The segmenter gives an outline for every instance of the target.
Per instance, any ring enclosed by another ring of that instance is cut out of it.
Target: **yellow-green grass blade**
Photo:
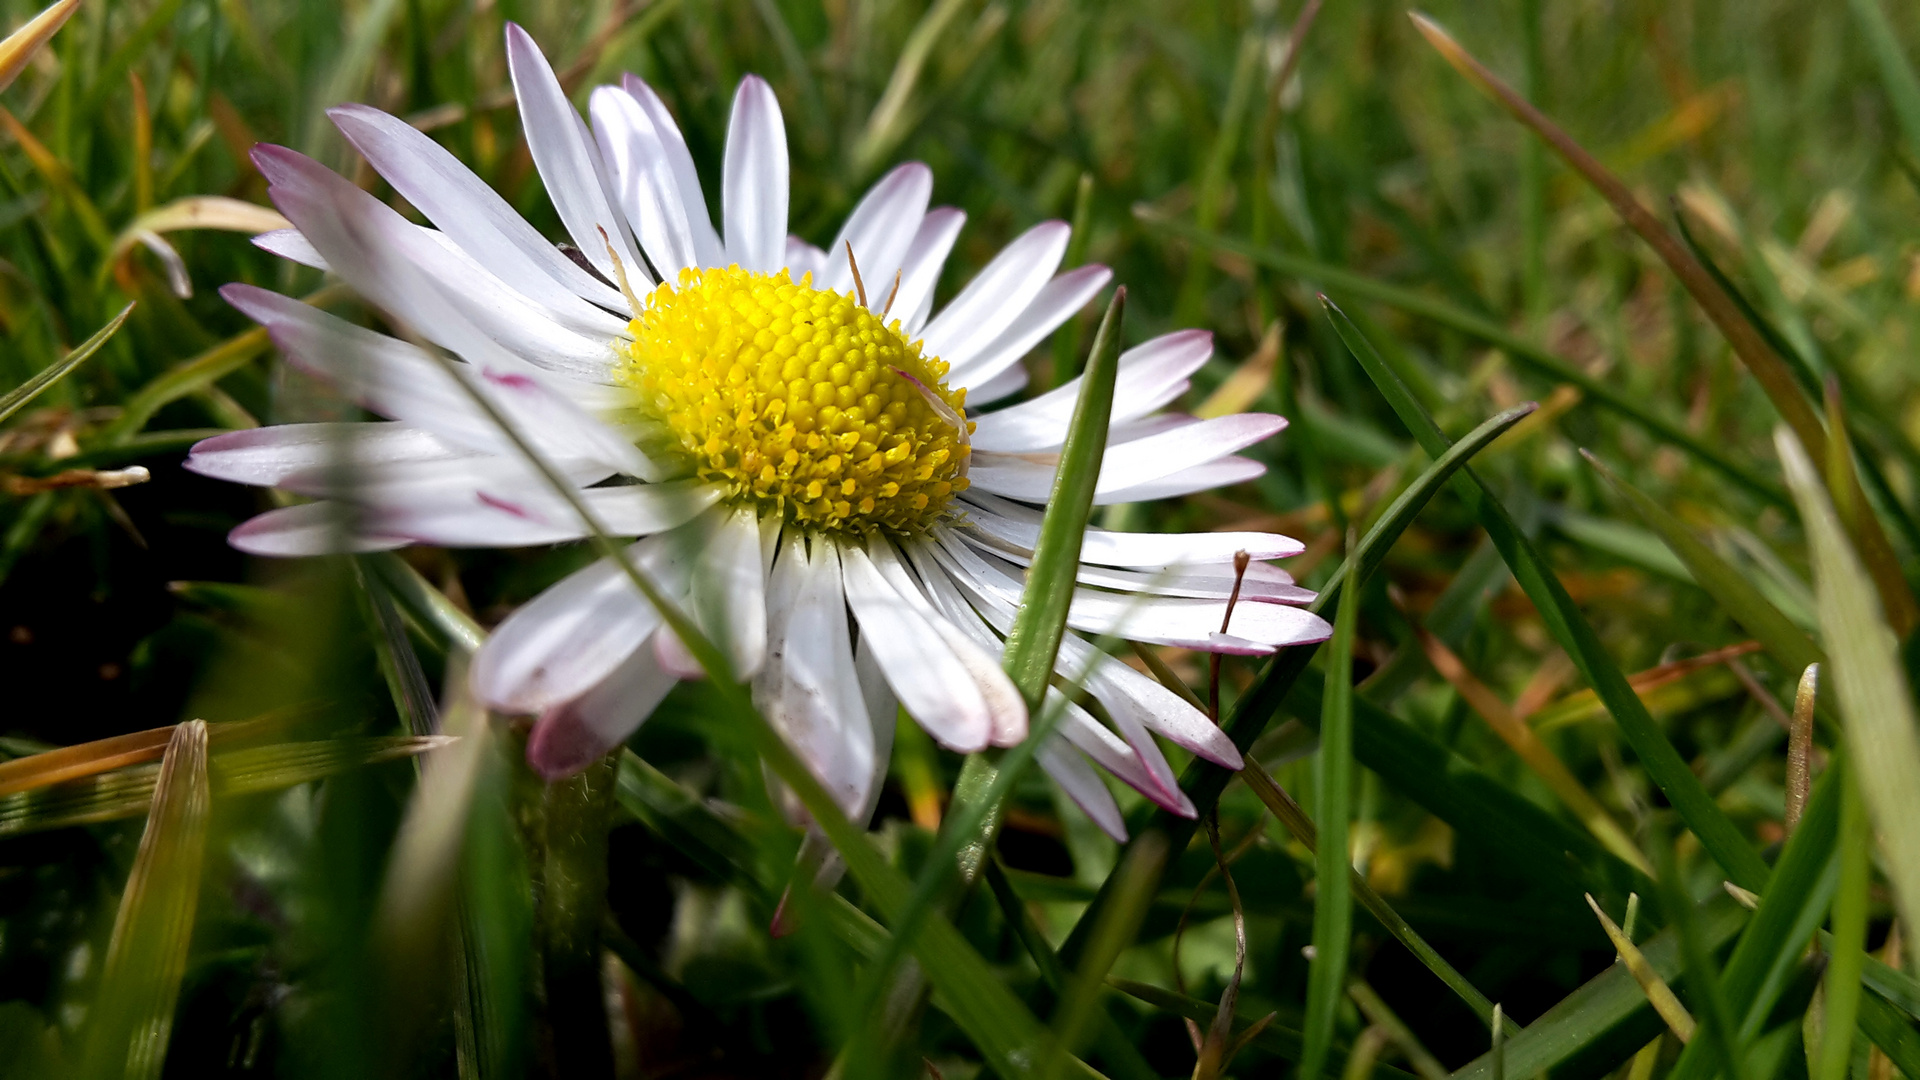
[[[1350,826],[1353,773],[1353,720],[1352,653],[1359,605],[1355,589],[1338,608],[1327,661],[1318,753],[1314,769],[1315,823],[1319,834],[1315,862],[1315,893],[1312,937],[1314,952],[1309,971],[1303,1049],[1299,1069],[1300,1080],[1318,1080],[1328,1061],[1336,1018],[1344,997],[1351,940]]]
[[[1916,718],[1911,688],[1901,663],[1898,644],[1880,608],[1880,596],[1843,530],[1810,459],[1793,440],[1777,436],[1775,441],[1808,534],[1821,630],[1831,661],[1822,668],[1835,691],[1858,784],[1885,856],[1885,870],[1901,920],[1908,926],[1920,926],[1920,785],[1920,719]]]
[[[1728,477],[1756,496],[1783,507],[1790,501],[1781,487],[1687,429],[1682,422],[1661,415],[1619,387],[1583,371],[1573,363],[1506,329],[1499,323],[1420,292],[1381,281],[1322,261],[1252,244],[1221,233],[1202,232],[1187,224],[1141,210],[1135,213],[1149,229],[1240,256],[1265,267],[1348,297],[1383,304],[1437,323],[1502,350],[1519,363],[1556,382],[1574,385],[1590,400],[1603,405]]]
[[[3,422],[59,380],[69,374],[91,357],[119,330],[131,313],[136,304],[130,302],[114,318],[62,358],[34,375],[25,382],[0,398],[0,422]]]
[[[1843,784],[1841,812],[1836,846],[1841,865],[1832,914],[1833,930],[1824,981],[1824,1035],[1811,1060],[1813,1080],[1844,1080],[1849,1075],[1854,1043],[1853,1035],[1863,995],[1861,977],[1865,956],[1873,839],[1863,794],[1852,784]]]
[[[57,0],[0,42],[0,91],[10,86],[33,57],[65,23],[80,6],[80,0]]]
[[[150,1080],[161,1075],[192,938],[205,854],[212,793],[208,765],[208,730],[205,721],[195,720],[177,726],[154,779],[146,825],[118,910],[101,979],[101,991],[91,1010],[87,1054],[90,1076]]]
[[[1759,892],[1769,869],[1661,731],[1562,585],[1502,505],[1470,467],[1452,479],[1453,490],[1476,515],[1551,632],[1587,682],[1607,705],[1646,771],[1729,878],[1742,887]],[[1429,415],[1348,319],[1329,301],[1327,308],[1336,329],[1408,430],[1434,456],[1444,453],[1449,442]]]

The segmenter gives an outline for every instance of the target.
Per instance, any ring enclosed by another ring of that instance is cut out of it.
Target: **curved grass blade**
[[[1648,774],[1734,883],[1755,892],[1763,889],[1769,869],[1666,738],[1568,594],[1496,497],[1469,467],[1451,481],[1455,492],[1478,518],[1553,635],[1609,709]],[[1326,306],[1334,326],[1403,423],[1428,452],[1438,457],[1450,445],[1435,423],[1344,314],[1328,300]]]
[[[1557,382],[1573,385],[1588,399],[1601,404],[1713,468],[1758,497],[1784,507],[1791,501],[1782,487],[1718,450],[1676,420],[1659,415],[1618,387],[1592,375],[1491,320],[1416,291],[1377,280],[1331,264],[1253,244],[1223,234],[1203,232],[1185,224],[1136,207],[1136,217],[1150,229],[1233,254],[1340,294],[1384,304],[1451,328],[1505,352],[1520,363]]]
[[[208,727],[203,720],[177,725],[157,772],[145,828],[117,914],[88,1035],[88,1072],[90,1076],[150,1080],[161,1075],[192,936],[206,845],[211,798],[208,764]]]
[[[1218,1010],[1215,1004],[1147,984],[1111,976],[1107,984],[1147,1005],[1202,1023],[1210,1023]],[[1301,1033],[1274,1023],[1268,1023],[1253,1036],[1252,1044],[1284,1060],[1299,1061],[1304,1041]],[[1389,1064],[1375,1064],[1373,1074],[1388,1080],[1419,1080],[1418,1075]],[[1258,1019],[1236,1012],[1235,1019],[1241,1033],[1251,1029]],[[1332,1049],[1337,1056],[1350,1049],[1345,1043],[1335,1043]]]
[[[1788,670],[1804,670],[1808,665],[1825,662],[1825,655],[1811,639],[1750,584],[1748,577],[1729,564],[1665,508],[1626,482],[1591,453],[1583,450],[1582,454],[1645,525],[1654,532],[1683,563],[1695,581],[1737,623],[1758,640]]]
[[[1913,781],[1920,773],[1920,725],[1895,638],[1881,611],[1876,589],[1846,536],[1806,453],[1776,432],[1776,442],[1790,487],[1795,493],[1808,534],[1821,628],[1833,660],[1822,671],[1834,686],[1859,787],[1879,836],[1897,909],[1907,926],[1920,926],[1920,789]]]
[[[0,398],[0,423],[7,419],[60,379],[70,373],[92,356],[117,332],[135,307],[135,303],[129,302],[113,319],[61,359],[36,374],[21,385]]]

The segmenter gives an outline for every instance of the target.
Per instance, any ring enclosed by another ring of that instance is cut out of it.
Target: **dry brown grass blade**
[[[0,797],[40,788],[162,758],[179,725],[170,725],[65,747],[0,763]],[[255,719],[207,726],[210,745],[226,744],[241,738],[265,736],[302,716],[301,710],[275,712]]]
[[[1416,12],[1408,14],[1419,32],[1451,65],[1548,144],[1608,202],[1623,221],[1654,250],[1721,333],[1767,395],[1818,468],[1825,472],[1828,440],[1819,415],[1798,386],[1789,367],[1696,258],[1610,170],[1542,112],[1493,73],[1430,18]],[[1862,512],[1856,537],[1895,631],[1903,637],[1920,621],[1920,609],[1900,572],[1897,559],[1877,519]],[[1864,508],[1865,497],[1854,480],[1849,491],[1835,494]]]
[[[1433,667],[1542,780],[1609,851],[1651,876],[1653,867],[1627,834],[1557,756],[1498,695],[1468,671],[1462,661],[1441,642],[1423,629],[1415,628],[1421,645]]]
[[[1820,667],[1812,663],[1804,671],[1799,682],[1791,718],[1785,791],[1785,828],[1791,834],[1802,815],[1810,792],[1812,742]]]
[[[1654,1008],[1681,1043],[1689,1042],[1694,1035],[1695,1021],[1670,988],[1631,940],[1606,914],[1589,893],[1586,899],[1624,963]]]

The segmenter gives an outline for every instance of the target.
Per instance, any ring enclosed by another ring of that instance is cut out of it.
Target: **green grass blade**
[[[1551,1071],[1582,1051],[1601,1043],[1622,1048],[1627,1055],[1665,1029],[1625,965],[1614,964],[1560,1001],[1520,1033],[1503,1041],[1505,1073],[1510,1076],[1528,1077]],[[1700,908],[1696,915],[1700,941],[1709,951],[1720,947],[1733,938],[1747,920],[1747,913],[1730,899],[1717,898]],[[1678,929],[1669,927],[1639,946],[1652,969],[1669,982],[1683,970]],[[1490,1051],[1454,1073],[1454,1080],[1494,1080],[1495,1057]]]
[[[1106,445],[1116,382],[1126,298],[1126,287],[1117,288],[1098,330],[1071,421],[1033,555],[1024,592],[1007,640],[1003,663],[1025,699],[1031,714],[1039,711],[1064,634],[1082,546]]]
[[[1861,996],[1859,1003],[1859,1030],[1885,1053],[1902,1074],[1909,1077],[1920,1075],[1920,1034],[1909,1017],[1903,1016],[1897,1009],[1875,994],[1867,993]]]
[[[1694,1013],[1700,1022],[1688,1047],[1703,1045],[1718,1058],[1719,1071],[1729,1080],[1744,1080],[1746,1073],[1742,1041],[1738,1037],[1733,1016],[1714,959],[1714,948],[1704,937],[1697,912],[1688,895],[1685,879],[1668,837],[1656,834],[1648,845],[1657,863],[1664,905],[1679,936],[1683,961],[1683,973]]]
[[[1055,1014],[1049,1056],[1040,1076],[1048,1078],[1058,1075],[1068,1056],[1078,1052],[1087,1028],[1099,1009],[1099,997],[1105,987],[1107,976],[1120,954],[1133,944],[1171,854],[1162,836],[1152,834],[1129,848],[1108,880],[1114,882],[1121,901],[1105,906],[1096,922],[1087,947]]]
[[[1491,491],[1469,467],[1452,481],[1455,492],[1477,516],[1551,632],[1610,711],[1647,772],[1709,852],[1736,884],[1754,891],[1764,888],[1769,869],[1661,731],[1566,591]],[[1429,453],[1437,457],[1450,445],[1438,427],[1348,319],[1329,301],[1328,310],[1335,327],[1404,424]]]
[[[1821,630],[1833,662],[1825,668],[1835,689],[1859,788],[1880,839],[1896,909],[1907,926],[1920,926],[1920,789],[1913,781],[1920,773],[1920,724],[1894,635],[1885,620],[1878,593],[1844,531],[1809,459],[1796,442],[1776,436],[1776,444],[1808,534]]]
[[[136,304],[130,303],[113,319],[61,359],[43,369],[0,399],[0,423],[10,417],[59,380],[76,369],[99,350],[121,328]]]
[[[391,551],[359,556],[360,561],[381,581],[406,616],[430,639],[439,642],[441,648],[456,648],[468,652],[476,651],[485,639],[485,632],[476,622],[423,577],[418,571]]]
[[[1861,973],[1865,956],[1873,838],[1862,793],[1850,783],[1843,788],[1837,847],[1841,863],[1838,888],[1833,904],[1833,932],[1828,966],[1824,978],[1824,1036],[1815,1059],[1814,1080],[1845,1080],[1850,1071],[1854,1031],[1862,996]]]
[[[117,914],[88,1035],[90,1076],[152,1080],[161,1075],[194,927],[211,805],[206,722],[197,720],[178,725],[159,766],[146,825]]]
[[[1787,506],[1788,498],[1780,486],[1688,430],[1680,421],[1663,416],[1615,385],[1586,373],[1569,361],[1513,333],[1496,322],[1411,289],[1386,283],[1328,263],[1245,242],[1224,234],[1203,232],[1183,223],[1137,209],[1136,214],[1149,229],[1241,256],[1257,264],[1346,296],[1382,304],[1425,318],[1507,352],[1514,360],[1548,378],[1577,387],[1588,398],[1603,405],[1728,477],[1755,495],[1778,505]]]
[[[1328,1060],[1337,1012],[1344,996],[1351,939],[1350,824],[1353,771],[1353,724],[1352,651],[1360,603],[1341,603],[1329,648],[1315,777],[1316,826],[1319,833],[1316,855],[1314,916],[1312,934],[1314,953],[1310,966],[1306,1004],[1305,1043],[1299,1070],[1300,1080],[1318,1080]]]
[[[1790,620],[1750,583],[1749,577],[1730,565],[1669,511],[1622,479],[1591,453],[1582,453],[1640,520],[1655,533],[1680,560],[1696,582],[1737,623],[1756,638],[1787,670],[1800,671],[1810,664],[1825,662],[1825,654]]]

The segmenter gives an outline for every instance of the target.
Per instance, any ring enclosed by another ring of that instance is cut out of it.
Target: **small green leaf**
[[[129,316],[135,305],[130,302],[117,316],[64,357],[34,375],[21,385],[0,398],[0,422],[3,422],[56,382],[74,370],[98,351],[118,330]]]
[[[1708,851],[1737,885],[1756,891],[1763,888],[1769,869],[1666,738],[1568,594],[1496,497],[1469,467],[1451,481],[1455,492],[1478,518],[1553,635],[1585,679],[1606,704],[1646,770]],[[1343,313],[1328,301],[1328,313],[1340,335],[1410,432],[1434,457],[1444,453],[1449,443],[1432,419]]]
[[[161,1075],[195,921],[211,804],[206,722],[195,720],[177,726],[158,769],[153,786],[147,824],[118,910],[89,1030],[89,1076],[151,1080]]]

